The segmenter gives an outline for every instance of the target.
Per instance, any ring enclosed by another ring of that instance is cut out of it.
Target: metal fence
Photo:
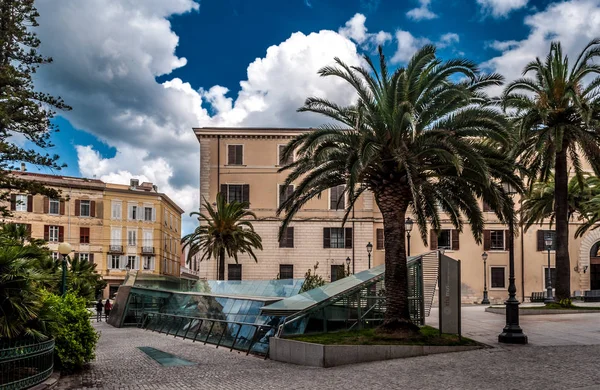
[[[54,340],[40,342],[33,340],[11,340],[7,341],[0,341],[0,390],[26,389],[46,380],[53,373],[53,364]]]

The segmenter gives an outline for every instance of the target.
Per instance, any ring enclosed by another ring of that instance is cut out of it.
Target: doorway
[[[590,290],[600,290],[600,241],[592,246],[590,253]]]

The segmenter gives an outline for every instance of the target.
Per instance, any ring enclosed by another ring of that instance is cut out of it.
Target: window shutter
[[[49,225],[44,225],[44,240],[47,241],[49,240]]]
[[[235,146],[233,145],[228,145],[228,165],[232,165],[235,164]]]
[[[537,251],[544,251],[544,244],[545,246],[544,237],[544,230],[538,230],[537,233]]]
[[[27,212],[32,212],[33,210],[33,196],[31,195],[27,195]]]
[[[437,246],[438,242],[437,243],[438,237],[438,235],[436,231],[432,229],[431,231],[430,229],[430,250],[437,250]]]
[[[452,249],[453,250],[459,250],[459,234],[458,230],[454,229],[451,231]]]
[[[136,210],[137,214],[136,216],[139,221],[143,220],[144,216],[143,209],[144,211],[143,207],[138,204],[136,206]]]
[[[288,227],[287,230],[287,241],[289,249],[294,247],[294,228],[292,227]]]
[[[250,188],[249,190],[250,185],[249,184],[245,184],[243,185],[242,194],[242,198],[243,202],[250,202],[249,196]]]
[[[11,211],[15,211],[16,209],[16,194],[11,194],[10,199],[10,209]]]
[[[79,216],[80,214],[80,200],[75,200],[75,216]]]
[[[504,250],[509,250],[508,239],[509,241],[509,232],[510,231],[506,230],[504,232]]]
[[[60,215],[65,215],[65,202],[64,200],[60,200]]]
[[[95,201],[91,201],[90,204],[90,216],[92,217],[96,217],[96,203]]]
[[[337,209],[337,204],[338,194],[338,190],[337,192],[338,187],[332,187],[330,190],[330,209]]]
[[[43,212],[44,214],[48,214],[49,212],[49,203],[50,199],[48,197],[44,197],[43,200]]]
[[[79,253],[74,253],[73,256],[74,260],[78,260],[79,258]]]
[[[242,165],[243,163],[243,147],[242,145],[238,145],[237,147],[236,145],[236,163]]]
[[[345,228],[345,248],[352,248],[353,240],[352,228]]]
[[[59,226],[59,242],[64,242],[64,226]]]
[[[492,210],[488,203],[484,201],[483,202],[483,212],[491,212]]]
[[[376,232],[376,248],[377,250],[381,250],[384,249],[384,233],[383,229],[377,229]]]
[[[491,231],[489,230],[485,230],[483,231],[484,245],[484,251],[489,251],[491,247]]]
[[[228,196],[227,189],[228,191],[227,184],[221,184],[220,192],[221,194],[224,198],[227,203],[228,201]]]
[[[330,248],[331,236],[330,232],[331,234],[330,228],[324,228],[323,239],[323,247],[326,248]]]
[[[33,225],[29,224],[24,225],[26,226],[26,230],[28,238],[29,237],[31,237],[32,231],[32,226]]]
[[[89,262],[92,263],[94,262],[94,253],[90,253],[89,256]]]
[[[156,221],[156,210],[153,206],[152,208],[152,212],[151,213],[152,217],[151,217],[153,222]]]

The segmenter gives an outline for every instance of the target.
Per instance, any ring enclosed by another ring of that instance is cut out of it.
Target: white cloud
[[[127,183],[132,176],[155,183],[188,213],[198,208],[199,148],[191,127],[206,126],[312,126],[322,123],[323,117],[295,112],[309,95],[325,96],[342,104],[350,103],[356,97],[342,81],[319,77],[316,70],[332,62],[335,55],[350,65],[358,65],[362,62],[355,43],[339,33],[326,30],[310,34],[294,33],[286,41],[268,48],[265,55],[248,65],[246,80],[240,82],[241,89],[236,96],[229,96],[226,88],[216,85],[196,90],[184,80],[174,78],[161,84],[156,82],[156,76],[170,74],[173,70],[186,65],[187,61],[174,53],[179,39],[171,29],[169,16],[198,10],[198,3],[192,0],[147,0],[140,2],[129,0],[64,0],[60,2],[40,0],[36,3],[41,15],[39,31],[43,54],[54,57],[54,63],[39,70],[36,82],[40,89],[63,97],[74,109],[63,114],[75,127],[86,130],[118,150],[114,158],[103,158],[90,146],[77,146],[80,173],[85,176],[96,176],[106,180]],[[366,40],[373,43],[389,40],[385,33],[371,34],[365,30]]]
[[[497,18],[505,17],[511,12],[518,9],[522,8],[526,6],[529,0],[476,0],[479,5],[481,6],[482,10],[485,14],[491,14],[492,17]]]
[[[435,42],[433,42],[429,39],[425,37],[416,37],[407,31],[399,30],[395,32],[395,37],[397,44],[397,49],[391,60],[391,62],[395,64],[408,62],[413,55],[424,45],[434,43],[439,48],[443,48],[450,47],[459,42],[460,39],[458,34],[454,33],[448,33],[444,34]]]
[[[454,33],[447,33],[443,35],[442,35],[439,40],[436,44],[438,48],[444,48],[452,45],[458,43],[460,39],[458,34]]]
[[[381,31],[377,33],[368,33],[365,25],[366,19],[365,15],[358,13],[346,22],[344,26],[339,28],[338,33],[343,36],[354,41],[360,45],[367,48],[373,46],[382,45],[391,40],[392,38],[391,34],[387,32]]]
[[[582,49],[589,41],[597,36],[600,29],[600,3],[596,0],[573,0],[560,3],[552,4],[545,10],[527,17],[524,21],[530,29],[529,35],[521,41],[508,41],[495,43],[494,47],[504,52],[500,55],[482,64],[482,67],[502,74],[509,80],[519,77],[525,65],[537,56],[543,59],[549,51],[550,41],[560,41],[564,51],[571,59],[575,58]],[[497,94],[500,89],[496,89]]]
[[[409,18],[416,21],[425,20],[429,20],[433,19],[438,18],[438,15],[432,12],[429,8],[431,0],[419,0],[420,6],[409,11],[406,14]]]
[[[500,41],[494,40],[494,41],[487,43],[486,46],[494,49],[498,51],[503,51],[514,48],[519,46],[519,41],[513,40],[504,41]]]

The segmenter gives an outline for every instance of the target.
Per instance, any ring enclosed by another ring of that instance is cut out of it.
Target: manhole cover
[[[149,357],[153,359],[163,366],[183,366],[194,365],[198,363],[185,360],[169,353],[150,347],[138,347],[142,352],[146,353]]]

